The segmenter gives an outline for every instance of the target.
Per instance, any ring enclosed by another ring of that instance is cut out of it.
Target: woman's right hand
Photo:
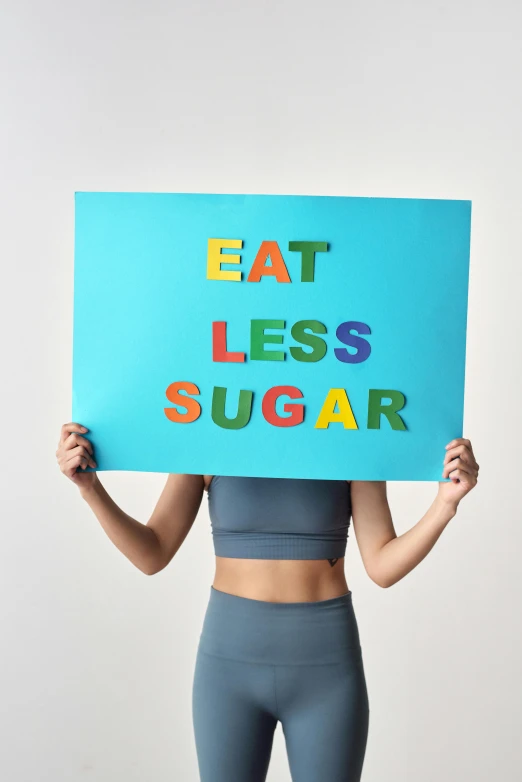
[[[78,466],[82,469],[89,467],[96,468],[96,463],[93,456],[93,447],[89,440],[82,435],[89,430],[80,424],[72,422],[62,425],[56,456],[61,472],[82,490],[89,488],[97,482],[97,472],[77,472]]]

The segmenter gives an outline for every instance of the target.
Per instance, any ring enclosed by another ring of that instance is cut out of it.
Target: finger
[[[444,460],[444,464],[448,463],[454,459],[460,457],[464,461],[468,461],[468,453],[469,453],[464,445],[459,445],[447,450],[445,456]]]
[[[452,470],[459,469],[472,475],[476,475],[477,471],[474,466],[465,462],[458,457],[445,465],[443,469],[443,473],[444,477],[448,477]]]
[[[458,479],[458,480],[475,485],[478,481],[478,475],[474,473],[470,473],[466,471],[461,468],[455,468],[457,469],[450,470],[446,476],[442,476],[454,481]]]
[[[59,444],[63,443],[71,432],[85,432],[90,431],[86,427],[78,423],[74,422],[68,422],[70,423],[63,424],[61,428]]]
[[[477,476],[478,472],[472,465],[468,464],[460,459],[461,458],[456,458],[444,466],[442,474],[444,478],[450,477],[452,472],[456,470],[459,470],[472,476],[475,477]]]
[[[458,445],[463,445],[467,446],[472,452],[472,448],[470,440],[465,438],[457,438],[452,440],[444,447],[447,449],[452,448]]]
[[[476,476],[470,474],[461,469],[457,469],[452,471],[448,477],[455,482],[460,482],[466,485],[474,486],[477,484],[477,480]]]
[[[62,471],[67,477],[72,478],[77,471],[78,467],[85,469],[88,465],[85,457],[79,454],[68,460],[61,467]]]
[[[459,457],[465,462],[469,464],[478,470],[478,465],[476,461],[473,453],[464,445],[460,445],[453,448],[449,449],[446,454],[444,459],[443,464],[448,464],[453,458]]]
[[[87,449],[92,456],[94,452],[92,444],[88,439],[82,436],[75,433],[71,433],[68,437],[60,446],[57,452],[57,456],[64,453],[65,451],[70,450],[79,445],[83,445]]]
[[[78,455],[84,458],[87,465],[92,467],[96,467],[96,463],[95,461],[85,447],[81,445],[79,445],[74,448],[70,450],[65,451],[60,461],[60,464],[63,465],[67,464],[71,458],[78,456]]]

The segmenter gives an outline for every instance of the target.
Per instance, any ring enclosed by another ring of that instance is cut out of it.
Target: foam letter
[[[221,269],[221,264],[241,264],[241,256],[238,254],[221,254],[222,248],[242,248],[243,242],[241,239],[222,239],[208,238],[208,244],[207,267],[207,278],[214,280],[241,281],[242,271],[225,271]]]
[[[275,276],[278,282],[287,283],[291,282],[288,271],[276,241],[263,241],[257,254],[247,279],[248,282],[259,282],[262,276]],[[266,263],[269,255],[273,264],[267,267]]]
[[[199,416],[201,412],[201,406],[194,398],[178,393],[183,390],[187,394],[199,395],[199,389],[193,382],[179,381],[170,384],[166,391],[167,398],[172,403],[186,408],[187,413],[180,413],[176,408],[164,408],[164,412],[170,421],[178,423],[190,423],[196,420]]]
[[[266,351],[264,348],[265,343],[278,344],[282,344],[284,337],[282,334],[264,334],[265,329],[285,329],[285,320],[277,320],[255,319],[251,321],[251,341],[250,356],[251,360],[262,360],[283,361],[285,358],[285,351]]]
[[[296,241],[289,241],[289,251],[296,251],[302,253],[301,282],[314,282],[315,252],[328,252],[328,242]]]
[[[367,429],[380,429],[380,418],[381,414],[385,415],[389,422],[393,430],[407,430],[404,422],[397,412],[405,406],[405,396],[400,391],[392,390],[381,390],[369,389],[368,416]],[[388,405],[383,405],[381,400],[388,397],[392,403]]]
[[[335,348],[334,351],[336,357],[342,362],[355,364],[365,361],[369,356],[371,352],[371,345],[367,340],[357,335],[351,333],[352,330],[356,330],[361,334],[371,334],[370,326],[361,322],[353,321],[347,321],[339,325],[336,331],[336,335],[339,340],[345,344],[358,349],[355,354],[350,353],[344,348]]]
[[[227,388],[223,387],[215,387],[213,393],[211,414],[213,422],[222,428],[235,430],[243,428],[249,421],[251,416],[253,391],[241,390],[239,395],[238,410],[235,418],[231,419],[226,417],[225,414]]]
[[[323,429],[328,427],[330,423],[335,422],[343,423],[345,429],[358,429],[351,406],[348,399],[345,389],[341,388],[339,389],[330,389],[327,396],[315,425],[315,428]],[[338,412],[334,411],[337,404]]]
[[[302,423],[304,416],[304,406],[300,404],[296,404],[284,403],[283,410],[291,415],[283,417],[278,415],[275,409],[277,399],[281,396],[286,395],[293,399],[304,397],[300,390],[292,386],[277,386],[268,390],[263,397],[262,406],[262,413],[267,422],[275,426],[284,427],[294,426]]]
[[[319,333],[323,334],[327,333],[326,326],[317,320],[303,320],[295,323],[291,330],[292,337],[298,342],[313,347],[311,352],[305,351],[299,347],[290,347],[290,352],[293,358],[302,362],[316,362],[322,359],[326,353],[327,348],[324,340],[313,335]],[[305,329],[310,329],[314,334],[307,333]]]
[[[215,362],[245,362],[245,353],[239,352],[227,352],[227,339],[226,334],[227,326],[227,322],[212,322],[212,349],[213,347],[212,360]]]

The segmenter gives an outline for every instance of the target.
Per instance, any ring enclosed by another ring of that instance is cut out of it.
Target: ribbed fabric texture
[[[345,481],[214,476],[209,488],[209,509],[216,556],[261,559],[312,559],[339,558],[345,555],[351,511],[350,484]]]

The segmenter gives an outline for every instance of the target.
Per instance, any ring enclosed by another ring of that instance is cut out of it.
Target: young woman
[[[216,556],[216,568],[200,639],[194,673],[192,712],[201,782],[263,782],[266,778],[277,721],[282,724],[293,782],[358,782],[361,776],[367,740],[369,708],[358,628],[344,571],[344,557],[351,518],[366,572],[379,586],[390,587],[410,572],[427,555],[456,511],[461,499],[476,485],[479,469],[469,440],[461,438],[449,442],[441,462],[441,478],[451,478],[451,482],[440,481],[435,499],[423,517],[406,533],[396,536],[388,503],[385,482],[248,478],[171,474],[146,525],[130,517],[113,501],[94,472],[81,472],[88,466],[96,468],[93,447],[82,424],[70,423],[63,425],[56,455],[61,471],[76,484],[113,544],[142,572],[151,575],[166,567],[179,549],[194,522],[206,489]]]

